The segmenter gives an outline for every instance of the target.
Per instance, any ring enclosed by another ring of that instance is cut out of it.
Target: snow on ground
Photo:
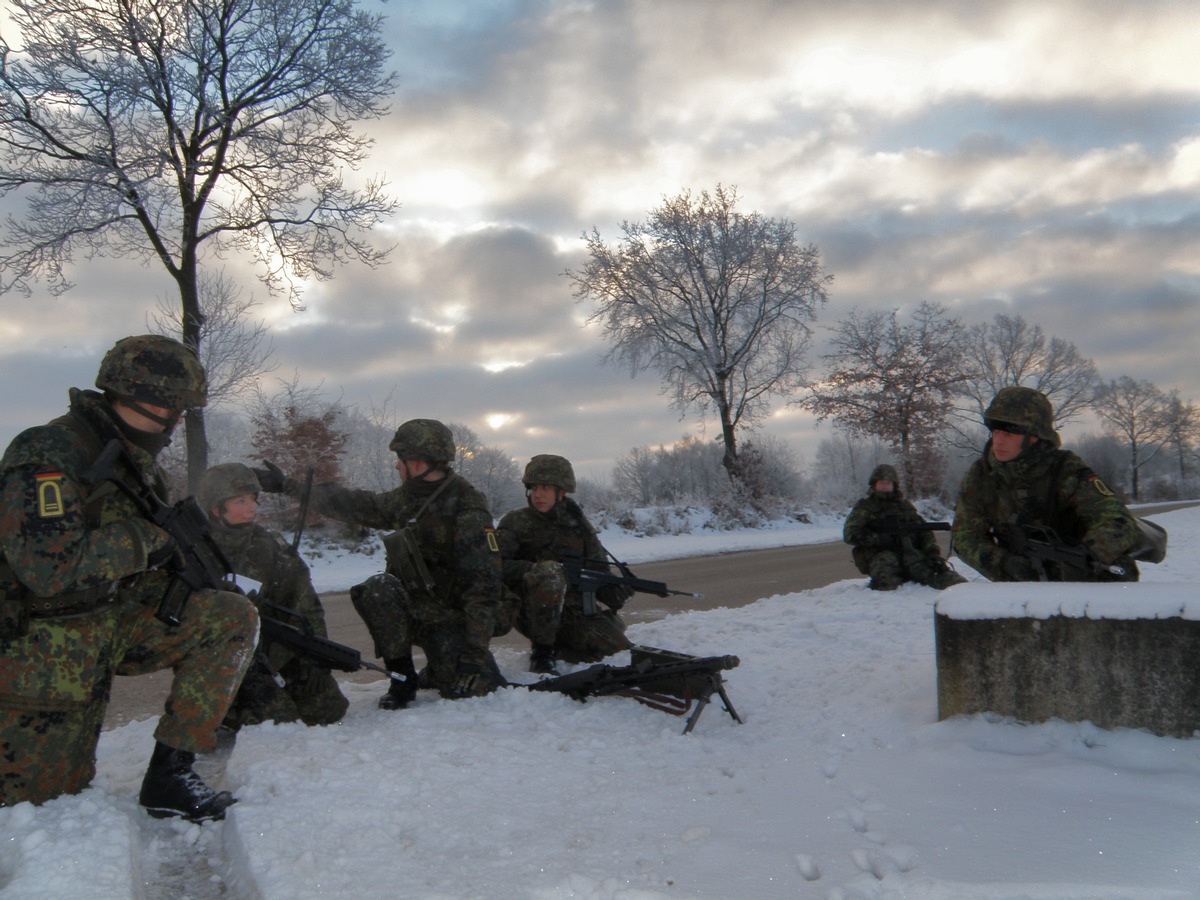
[[[0,896],[7,898],[245,897],[250,898],[492,898],[646,900],[665,898],[928,898],[934,900],[1177,898],[1200,896],[1200,742],[1061,721],[1027,726],[988,715],[937,722],[932,608],[941,594],[915,585],[878,595],[857,578],[799,594],[766,598],[746,608],[681,614],[629,629],[637,642],[703,655],[737,654],[742,664],[725,675],[730,699],[745,721],[740,726],[714,701],[687,737],[681,720],[617,696],[577,703],[558,695],[511,689],[475,700],[447,702],[426,691],[410,710],[386,714],[375,707],[382,684],[346,684],[352,707],[342,724],[326,728],[266,725],[243,730],[225,767],[223,781],[240,799],[225,822],[200,826],[148,819],[136,806],[137,788],[152,745],[153,720],[133,723],[102,735],[97,780],[79,796],[0,810]],[[1168,559],[1143,571],[1158,605],[1171,592],[1179,609],[1196,598],[1200,508],[1154,516],[1171,533]],[[605,534],[607,546],[628,561],[686,555],[693,537],[634,539]],[[797,526],[772,533],[714,535],[723,550],[762,540],[773,546],[838,536],[836,527]],[[342,559],[314,561],[319,583],[345,588],[359,578]],[[508,678],[526,680],[524,653],[502,649],[497,657]],[[976,581],[970,590],[1002,608],[1010,588]],[[1137,605],[1137,588],[1097,586]]]

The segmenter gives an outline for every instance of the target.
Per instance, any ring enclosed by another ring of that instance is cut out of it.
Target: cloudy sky
[[[427,0],[364,0],[364,9],[382,11],[401,84],[390,116],[370,127],[378,143],[365,175],[384,175],[401,207],[377,238],[397,245],[388,266],[341,268],[334,280],[309,287],[300,314],[250,280],[244,284],[271,325],[279,370],[366,410],[389,401],[399,418],[429,416],[467,424],[522,463],[535,452],[563,453],[587,476],[606,478],[614,459],[631,448],[720,432],[670,409],[654,373],[637,376],[598,363],[604,347],[562,273],[584,263],[582,233],[594,227],[614,241],[622,221],[641,221],[666,195],[736,185],[743,210],[793,220],[801,242],[816,244],[834,281],[816,335],[855,309],[911,309],[924,300],[942,303],[969,325],[1002,313],[1024,316],[1094,359],[1105,379],[1129,375],[1200,401],[1200,51],[1200,13],[1193,2],[852,2],[829,4],[759,0]],[[79,261],[68,295],[0,296],[0,441],[63,410],[67,386],[91,384],[98,358],[119,336],[146,331],[147,316],[172,289],[164,273],[108,261]],[[780,404],[762,428],[808,458],[829,429]]]

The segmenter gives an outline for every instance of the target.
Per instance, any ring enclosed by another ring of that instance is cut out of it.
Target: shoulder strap
[[[411,517],[410,523],[416,522],[426,511],[434,501],[445,489],[454,480],[459,476],[454,472],[450,472],[447,476],[421,507],[414,516]]]

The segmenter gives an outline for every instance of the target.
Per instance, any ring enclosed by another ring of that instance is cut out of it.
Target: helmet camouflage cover
[[[433,464],[449,464],[455,458],[455,446],[451,429],[442,422],[431,419],[412,419],[399,426],[389,447],[399,458],[424,461]]]
[[[872,472],[869,478],[869,486],[873,488],[876,483],[883,480],[890,481],[893,485],[898,487],[899,483],[899,478],[898,473],[895,467],[889,464],[879,464]]]
[[[202,476],[196,491],[197,501],[205,513],[210,513],[231,498],[247,494],[258,494],[262,490],[257,477],[251,468],[241,463],[229,463],[212,466]]]
[[[571,463],[562,456],[547,454],[533,456],[525,468],[522,481],[527,488],[536,484],[545,484],[554,486],[567,493],[573,493],[576,489],[575,475]]]
[[[194,351],[178,341],[161,335],[143,335],[122,338],[106,354],[101,362],[95,383],[97,387],[121,399],[177,410],[205,407],[207,400],[207,387],[205,373]]]
[[[984,414],[984,423],[990,427],[990,422],[1015,425],[1024,432],[1046,441],[1055,447],[1061,446],[1061,438],[1054,429],[1054,417],[1052,403],[1045,394],[1032,388],[1020,386],[1010,386],[1001,389],[994,397]]]

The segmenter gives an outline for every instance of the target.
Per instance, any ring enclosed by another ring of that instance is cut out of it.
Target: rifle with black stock
[[[1123,566],[1104,563],[1085,546],[1066,544],[1052,527],[1045,525],[1009,523],[997,537],[1007,549],[1029,560],[1037,573],[1040,581],[1050,581],[1046,568],[1046,562],[1053,562],[1068,572],[1073,572],[1085,577],[1092,573],[1108,574],[1122,579],[1128,572]]]
[[[356,649],[316,634],[303,616],[295,611],[267,601],[261,601],[258,605],[260,612],[260,649],[271,643],[277,643],[325,668],[346,672],[352,672],[368,669],[379,672],[396,681],[405,681],[404,676],[392,672],[381,666],[363,659],[361,653]],[[283,621],[285,617],[299,620],[299,627]],[[271,670],[272,677],[279,674]],[[269,661],[263,661],[270,669]]]
[[[278,683],[282,680],[265,653],[264,647],[271,643],[277,643],[327,669],[348,672],[370,669],[385,674],[392,680],[403,681],[405,677],[364,659],[357,649],[316,634],[307,619],[296,611],[272,602],[261,593],[252,591],[251,596],[260,610],[260,639],[257,655],[260,662]],[[305,527],[314,474],[313,469],[309,467],[299,509],[297,526],[291,547],[296,553]],[[299,626],[285,622],[285,618],[297,619]]]
[[[596,664],[575,672],[525,685],[529,690],[559,692],[583,703],[589,697],[612,695],[628,696],[656,709],[682,716],[692,710],[683,732],[689,734],[714,693],[720,697],[726,710],[736,723],[742,723],[727,694],[721,673],[741,664],[737,656],[701,657],[634,644],[631,648],[631,664],[627,666]]]
[[[156,618],[173,627],[179,624],[188,598],[195,591],[208,588],[229,589],[223,578],[231,572],[230,564],[213,537],[207,519],[193,496],[189,496],[172,505],[161,498],[145,482],[139,468],[122,442],[114,437],[84,474],[84,480],[93,485],[106,481],[112,482],[135,504],[142,516],[166,532],[173,540],[176,552],[168,568],[173,575],[155,613]],[[116,467],[121,461],[141,487],[140,491],[121,478]]]
[[[601,586],[610,585],[623,586],[635,592],[647,593],[662,597],[674,595],[703,599],[702,594],[668,588],[665,583],[635,577],[626,564],[609,555],[622,574],[614,574],[608,570],[608,561],[587,559],[579,551],[565,551],[561,558],[569,588],[579,590],[582,595],[582,611],[585,616],[597,615],[596,592]]]

